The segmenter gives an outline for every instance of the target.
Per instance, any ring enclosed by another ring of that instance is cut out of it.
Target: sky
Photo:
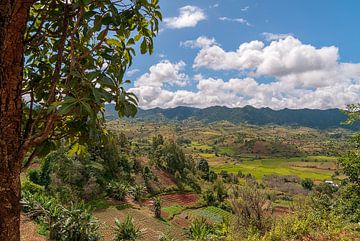
[[[133,63],[126,76],[133,82],[126,88],[138,96],[140,107],[146,109],[158,107],[169,108],[180,106],[190,106],[203,108],[213,106],[242,107],[248,105],[278,109],[288,108],[295,109],[307,108],[314,109],[343,108],[348,104],[360,102],[360,13],[360,0],[223,0],[219,1],[205,0],[159,0],[163,17],[159,33],[155,40],[155,50],[153,55],[136,56]]]

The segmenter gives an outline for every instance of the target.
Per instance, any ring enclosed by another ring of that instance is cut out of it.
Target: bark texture
[[[21,149],[22,142],[21,137],[21,125],[22,111],[21,94],[23,78],[24,43],[23,36],[30,8],[33,2],[28,0],[1,0],[0,3],[0,241],[20,241],[20,175],[22,162]]]

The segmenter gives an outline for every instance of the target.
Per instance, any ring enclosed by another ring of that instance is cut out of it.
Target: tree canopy
[[[43,142],[47,139],[57,140],[65,136],[74,138],[78,141],[87,140],[101,122],[105,103],[115,103],[119,116],[132,116],[136,114],[137,99],[135,95],[126,91],[123,84],[131,82],[125,78],[125,72],[132,63],[132,59],[136,54],[136,46],[140,46],[140,54],[153,53],[153,40],[158,30],[158,26],[161,16],[158,1],[154,0],[150,2],[144,0],[134,1],[114,1],[106,0],[94,1],[88,0],[72,1],[68,0],[59,2],[42,0],[35,3],[32,7],[25,35],[25,63],[23,87],[22,94],[25,101],[23,119],[23,137],[25,150],[34,145],[43,144],[49,147],[49,141]],[[40,146],[37,151],[43,150]]]

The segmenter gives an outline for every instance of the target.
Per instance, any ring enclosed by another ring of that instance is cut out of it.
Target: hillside
[[[351,126],[340,124],[346,120],[346,115],[338,109],[329,109],[325,110],[311,109],[289,109],[275,110],[268,108],[255,108],[251,106],[246,106],[242,108],[231,108],[219,106],[215,106],[202,109],[190,107],[179,107],[167,109],[156,108],[147,110],[139,109],[136,119],[141,120],[183,121],[191,119],[201,121],[208,123],[219,121],[228,121],[235,124],[245,123],[255,125],[265,125],[270,124],[292,126],[300,126],[321,129],[337,128],[358,129],[359,125]],[[117,114],[115,111],[114,105],[110,104],[106,106],[106,112],[105,114],[107,119],[117,119]]]

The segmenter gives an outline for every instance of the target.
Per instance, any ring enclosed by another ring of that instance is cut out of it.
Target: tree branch
[[[49,96],[47,101],[50,105],[53,101],[54,103],[56,87],[57,83],[60,78],[61,64],[62,66],[64,47],[66,42],[68,26],[69,26],[68,15],[68,7],[66,4],[63,22],[63,29],[59,47],[58,46],[57,60],[52,78],[52,84]]]
[[[89,51],[83,54],[78,60],[79,61],[85,58],[86,58],[92,54],[92,53],[100,48],[106,39],[106,33],[103,38],[99,41],[97,45],[96,45]],[[107,25],[106,30],[110,29],[109,28]]]

